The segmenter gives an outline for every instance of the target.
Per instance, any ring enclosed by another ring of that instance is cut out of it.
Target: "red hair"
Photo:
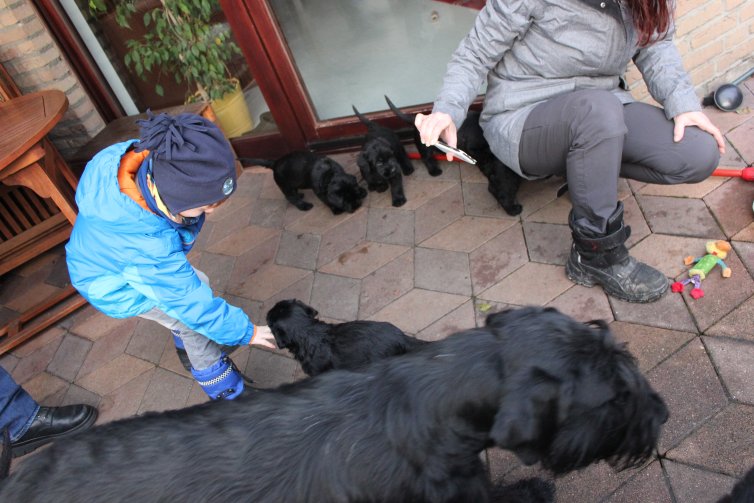
[[[642,47],[650,44],[653,40],[653,35],[657,32],[657,39],[664,37],[670,27],[672,16],[672,12],[669,0],[630,0],[629,3],[633,18],[633,22],[639,36],[639,46]]]

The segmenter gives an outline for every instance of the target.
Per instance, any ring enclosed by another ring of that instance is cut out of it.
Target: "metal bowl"
[[[713,96],[715,105],[721,110],[726,111],[733,111],[739,107],[743,100],[743,95],[740,89],[736,85],[730,84],[724,84],[715,91]]]

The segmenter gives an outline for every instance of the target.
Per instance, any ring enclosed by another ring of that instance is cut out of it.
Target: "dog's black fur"
[[[741,480],[738,481],[730,493],[719,500],[718,503],[750,503],[754,502],[754,467],[751,467]]]
[[[491,484],[478,454],[493,444],[512,451],[529,464],[541,461],[543,466],[559,474],[604,459],[621,467],[644,462],[651,454],[668,410],[639,371],[631,355],[613,340],[606,325],[586,326],[552,309],[526,308],[490,316],[486,327],[458,333],[405,354],[382,360],[356,371],[335,370],[270,391],[241,399],[203,404],[182,410],[153,413],[96,427],[77,436],[54,442],[43,454],[28,459],[0,487],[0,502],[131,501],[378,502],[489,502]]]
[[[365,320],[348,322],[337,324],[330,324],[316,319],[318,313],[315,309],[296,299],[280,300],[267,314],[267,324],[273,333],[278,347],[288,349],[300,363],[305,373],[311,377],[331,369],[355,369],[377,360],[404,353],[422,345],[427,342],[406,335],[398,328],[391,323]]]
[[[336,215],[345,212],[352,213],[360,207],[367,194],[366,190],[358,184],[356,177],[346,172],[341,165],[329,157],[309,151],[294,151],[274,161],[264,159],[246,158],[239,159],[243,164],[264,166],[272,169],[275,182],[285,196],[288,201],[302,211],[308,211],[314,206],[305,200],[299,191],[303,189],[312,189],[316,196]]]
[[[420,155],[422,161],[426,167],[428,172],[432,176],[438,176],[442,174],[442,170],[439,166],[438,161],[435,156],[441,152],[437,148],[430,146],[426,146],[422,141],[418,130],[414,127],[414,122],[415,116],[410,115],[405,113],[395,106],[388,96],[384,96],[388,105],[395,115],[412,126],[413,138],[414,143],[417,150]]]
[[[477,162],[477,166],[488,180],[488,190],[507,213],[513,216],[520,214],[522,209],[516,198],[517,193],[522,181],[521,177],[498,159],[492,152],[479,124],[480,112],[471,109],[457,133],[457,143],[458,147],[473,157]]]
[[[390,187],[392,204],[396,208],[406,203],[402,176],[411,174],[414,168],[399,138],[395,132],[370,120],[352,106],[355,113],[362,123],[367,126],[367,134],[363,145],[357,159],[357,163],[370,191],[384,192]]]

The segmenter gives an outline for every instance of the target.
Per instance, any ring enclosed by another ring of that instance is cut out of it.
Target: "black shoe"
[[[625,243],[630,235],[630,227],[623,225],[623,205],[619,202],[617,208],[609,220],[606,234],[598,236],[577,227],[574,222],[573,214],[570,215],[569,222],[572,230],[573,244],[569,258],[566,264],[566,275],[573,282],[590,287],[599,283],[608,295],[630,302],[645,303],[657,300],[667,291],[669,285],[667,277],[661,272],[629,256]]]
[[[25,434],[11,445],[12,457],[18,457],[34,450],[58,438],[87,429],[94,423],[98,415],[97,409],[91,406],[82,404],[57,407],[41,407],[37,413]]]

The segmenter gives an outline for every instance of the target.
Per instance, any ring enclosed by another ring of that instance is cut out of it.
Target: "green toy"
[[[707,254],[701,257],[696,257],[688,256],[683,260],[686,265],[695,264],[688,272],[689,278],[682,281],[673,283],[671,287],[672,291],[678,293],[682,292],[685,285],[692,282],[694,286],[689,294],[695,299],[699,299],[705,295],[701,287],[701,282],[716,265],[720,265],[722,269],[722,275],[725,279],[731,276],[732,270],[725,264],[723,260],[731,250],[731,246],[728,242],[721,240],[717,241],[707,241],[706,246]]]

